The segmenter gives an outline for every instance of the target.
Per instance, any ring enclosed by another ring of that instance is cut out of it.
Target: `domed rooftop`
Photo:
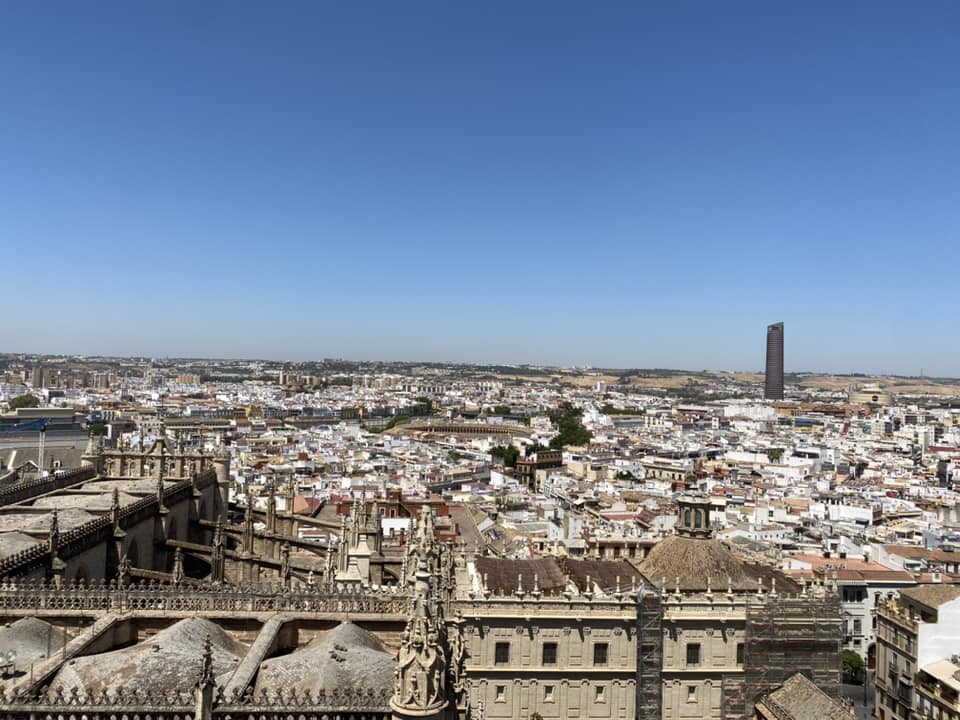
[[[648,581],[657,587],[669,591],[679,586],[680,591],[705,591],[710,586],[714,592],[725,592],[729,587],[735,592],[755,591],[762,586],[768,592],[772,587],[775,579],[778,592],[796,593],[799,589],[794,581],[773,568],[747,562],[738,558],[722,543],[714,539],[677,535],[663,539],[653,547],[649,554],[639,565],[640,571]]]
[[[97,694],[104,688],[114,691],[124,688],[135,688],[142,691],[163,692],[176,692],[195,686],[201,675],[206,638],[210,637],[213,669],[215,677],[233,673],[246,651],[244,646],[227,635],[219,626],[208,620],[200,618],[189,618],[180,621],[142,642],[130,647],[109,652],[71,659],[59,671],[51,684],[51,688],[61,687],[68,693],[73,687]]]
[[[58,652],[62,647],[64,640],[64,630],[36,617],[26,617],[18,620],[7,626],[0,628],[0,651],[5,653],[14,652],[17,669],[29,668],[30,665]]]
[[[676,535],[663,539],[653,547],[649,554],[639,565],[640,572],[653,584],[668,590],[673,590],[679,581],[680,590],[706,590],[709,576],[713,590],[721,591],[726,589],[729,581],[736,589],[745,589],[748,579],[742,562],[717,540]],[[757,588],[755,582],[751,589]]]
[[[393,656],[385,651],[383,645],[374,635],[348,621],[337,626],[323,639],[313,641],[304,648],[287,655],[265,661],[261,664],[256,683],[256,692],[264,688],[295,688],[299,693],[306,690],[314,693],[323,690],[328,692],[338,688],[359,688],[391,691],[394,681],[395,661]]]
[[[761,588],[772,589],[775,578],[779,591],[795,592],[799,589],[793,581],[773,568],[747,562],[737,557],[722,543],[713,538],[710,519],[711,501],[704,495],[688,494],[677,497],[678,519],[675,528],[677,534],[662,540],[654,546],[648,555],[639,565],[640,571],[649,582],[663,590],[704,591],[709,588],[720,593],[730,589],[736,592],[756,591]]]

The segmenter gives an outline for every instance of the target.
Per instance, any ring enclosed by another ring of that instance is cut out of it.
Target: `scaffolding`
[[[636,716],[637,720],[661,720],[662,712],[662,649],[663,641],[661,601],[658,590],[646,591],[642,585],[638,594],[637,617],[637,675]]]
[[[839,697],[841,688],[841,646],[843,634],[843,623],[839,597],[833,593],[822,597],[801,596],[797,597],[767,596],[753,600],[747,605],[744,652],[743,674],[724,677],[722,688],[723,715],[726,720],[744,720],[752,715],[754,704],[765,694],[775,689],[797,672],[802,673],[833,698]]]

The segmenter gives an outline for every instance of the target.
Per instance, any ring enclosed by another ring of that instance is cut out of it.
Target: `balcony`
[[[922,672],[917,674],[916,689],[920,695],[947,706],[955,711],[960,711],[960,694],[952,688],[945,686],[934,678]]]

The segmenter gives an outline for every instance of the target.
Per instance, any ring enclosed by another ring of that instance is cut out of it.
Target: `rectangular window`
[[[686,662],[688,666],[696,666],[700,664],[700,643],[688,643],[686,647]]]
[[[608,657],[608,647],[606,643],[598,643],[594,645],[594,665],[601,666],[607,665]]]
[[[544,643],[542,653],[542,665],[555,665],[557,662],[557,643],[550,642]]]
[[[605,702],[605,686],[595,686],[595,695],[594,702],[601,703]]]
[[[697,690],[696,686],[690,685],[687,688],[687,702],[691,703],[697,701]]]
[[[858,635],[862,634],[862,619],[856,618],[853,622],[853,634]]]
[[[495,648],[495,664],[500,665],[509,664],[510,658],[510,642],[497,642]]]
[[[738,643],[736,650],[736,664],[741,667],[744,663],[745,649],[744,643]]]
[[[544,702],[554,702],[554,685],[544,685]]]
[[[497,685],[495,688],[495,702],[506,702],[505,691],[506,693],[506,687],[502,685]]]

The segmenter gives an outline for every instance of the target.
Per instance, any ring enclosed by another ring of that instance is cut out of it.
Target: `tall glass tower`
[[[784,324],[780,322],[767,326],[765,385],[764,398],[770,400],[783,400],[784,396]]]

